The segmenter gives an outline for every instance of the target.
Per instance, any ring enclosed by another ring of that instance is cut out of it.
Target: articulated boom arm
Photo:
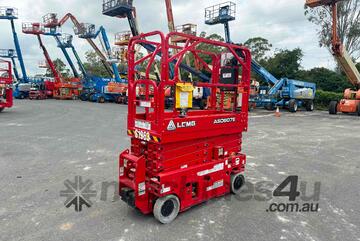
[[[59,73],[57,71],[53,62],[50,57],[46,48],[43,43],[40,35],[37,35],[38,40],[41,48],[43,51],[43,53],[48,64],[54,76],[56,82],[61,82],[61,77]]]
[[[68,53],[66,49],[67,48],[61,40],[59,36],[55,35],[54,37],[58,45],[58,46],[61,50],[65,57],[71,68],[75,78],[79,78],[80,76],[75,66]],[[68,47],[73,48],[72,44],[71,43],[67,43]]]
[[[101,32],[101,35],[103,42],[104,43],[106,52],[109,59],[111,62],[112,55],[112,49],[108,38],[107,35],[106,31],[103,26],[101,26],[98,31],[96,35],[96,36],[100,34]],[[120,80],[122,80],[119,73],[118,68],[115,62],[112,62],[112,64],[111,64],[114,75],[117,82],[123,82]]]
[[[277,78],[276,78],[269,72],[263,67],[253,59],[252,58],[251,64],[253,72],[254,71],[263,78],[263,80],[270,84],[274,85],[274,86],[279,82]]]
[[[60,27],[66,23],[69,19],[71,20],[75,28],[81,28],[81,24],[80,23],[75,16],[70,13],[68,13],[59,21],[57,18],[56,14],[51,13],[46,15],[43,18],[45,27],[54,27],[58,26]],[[106,57],[97,46],[92,39],[91,39],[86,38],[87,41],[98,55],[100,57],[103,64],[106,69],[110,75],[114,75],[113,74],[111,67],[107,61]]]
[[[344,46],[341,42],[338,36],[337,29],[337,22],[338,18],[337,13],[337,3],[345,0],[306,0],[306,6],[313,8],[323,6],[330,6],[332,13],[332,48],[333,54],[342,68],[349,80],[354,86],[360,87],[360,74],[350,56]]]

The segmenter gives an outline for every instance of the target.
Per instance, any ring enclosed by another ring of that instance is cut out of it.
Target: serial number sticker
[[[163,186],[160,192],[162,194],[169,192],[171,189],[170,187],[165,187]]]
[[[220,163],[216,165],[211,169],[204,170],[197,173],[198,176],[202,176],[210,174],[215,172],[220,171],[224,169],[224,163]]]
[[[138,128],[147,130],[151,130],[151,123],[146,121],[139,120],[135,120],[135,127]]]
[[[209,186],[205,189],[208,191],[210,191],[218,188],[223,186],[224,185],[224,181],[222,180],[220,180],[216,182],[211,186]]]
[[[223,78],[231,78],[232,76],[232,74],[230,73],[223,73]]]
[[[140,107],[144,107],[149,108],[151,107],[151,102],[149,101],[140,101]]]
[[[150,133],[146,131],[139,130],[135,130],[134,133],[135,138],[138,139],[145,141],[149,141],[151,140],[150,135]]]

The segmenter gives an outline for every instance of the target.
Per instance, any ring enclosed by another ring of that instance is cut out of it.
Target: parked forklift
[[[355,86],[356,90],[348,89],[344,90],[344,98],[339,102],[335,101],[331,101],[329,107],[329,114],[335,115],[339,112],[346,113],[355,113],[360,117],[360,74],[354,63],[351,58],[341,41],[338,35],[337,28],[338,19],[337,10],[337,3],[345,0],[306,0],[306,6],[313,8],[322,6],[323,7],[330,7],[332,16],[332,53],[342,68],[351,84]]]
[[[2,112],[5,108],[9,108],[13,106],[13,88],[12,90],[13,78],[11,68],[11,62],[0,59],[0,112]]]
[[[277,107],[286,108],[291,112],[297,112],[299,108],[303,107],[308,111],[314,111],[314,102],[316,91],[316,84],[314,83],[304,81],[285,78],[278,79],[253,59],[251,62],[252,67],[252,71],[259,75],[263,80],[271,86],[262,86],[258,87],[260,90],[258,95],[252,95],[250,101],[250,107],[261,107],[269,110],[273,110]],[[232,43],[231,39],[229,22],[235,20],[236,16],[236,4],[232,2],[226,2],[212,6],[205,9],[205,24],[210,25],[223,24],[225,32],[225,39],[227,43]]]

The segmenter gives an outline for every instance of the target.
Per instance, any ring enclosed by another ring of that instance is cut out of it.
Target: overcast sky
[[[233,0],[237,5],[236,21],[231,22],[232,41],[244,43],[248,38],[261,36],[267,39],[273,44],[274,48],[289,49],[299,47],[305,52],[302,65],[305,70],[315,67],[322,67],[333,68],[334,60],[326,49],[319,47],[316,32],[316,26],[308,22],[304,16],[304,0]],[[102,0],[0,0],[0,6],[12,6],[19,9],[19,18],[16,23],[22,50],[28,72],[32,75],[44,72],[37,67],[37,62],[44,59],[34,35],[21,34],[21,22],[39,22],[42,16],[50,12],[57,13],[61,17],[70,12],[76,16],[80,22],[90,22],[98,26],[102,25],[106,28],[109,37],[113,43],[115,33],[129,29],[128,22],[124,19],[113,18],[102,15]],[[204,24],[204,8],[225,1],[219,0],[173,0],[173,5],[175,24],[194,23],[198,24],[198,32],[204,31],[208,33],[218,33],[223,35],[223,26],[208,26]],[[167,22],[165,4],[165,0],[134,0],[138,15],[138,19],[141,31],[146,32],[154,30],[161,30],[167,32]],[[3,19],[0,23],[0,48],[14,48],[11,33],[10,23]],[[64,59],[53,38],[44,36],[44,40],[52,59],[59,58]],[[74,43],[84,62],[85,58],[84,53],[91,48],[85,40],[75,38]],[[73,33],[72,26],[69,21],[62,29],[62,33]]]

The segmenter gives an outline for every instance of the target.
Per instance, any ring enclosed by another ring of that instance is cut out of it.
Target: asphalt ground
[[[308,241],[329,240],[360,241],[360,117],[345,115],[330,116],[325,112],[299,112],[293,115],[283,110],[281,118],[276,118],[273,113],[258,110],[250,114],[248,132],[244,134],[243,150],[248,156],[246,175],[248,185],[240,197],[228,196],[211,200],[180,214],[173,223],[166,225],[159,224],[151,215],[143,215],[118,199],[111,184],[117,180],[118,170],[117,158],[120,152],[129,146],[129,139],[126,135],[126,106],[113,104],[99,104],[76,101],[58,101],[54,100],[36,101],[15,101],[14,108],[5,110],[0,116],[0,240],[78,240],[117,240],[197,240],[304,240]],[[92,189],[97,192],[90,208],[83,206],[82,212],[75,212],[73,206],[66,208],[64,204],[66,198],[60,196],[60,191],[65,189],[64,180],[73,180],[78,175],[93,182]],[[318,182],[319,200],[304,200],[304,189],[294,202],[290,202],[287,197],[273,197],[272,191],[289,176],[298,176],[299,184],[306,181],[306,195],[310,197],[314,190],[314,184]],[[305,202],[319,205],[315,212],[304,212],[269,210],[271,203],[279,204],[296,203],[302,206]],[[109,189],[103,188],[108,183]]]

